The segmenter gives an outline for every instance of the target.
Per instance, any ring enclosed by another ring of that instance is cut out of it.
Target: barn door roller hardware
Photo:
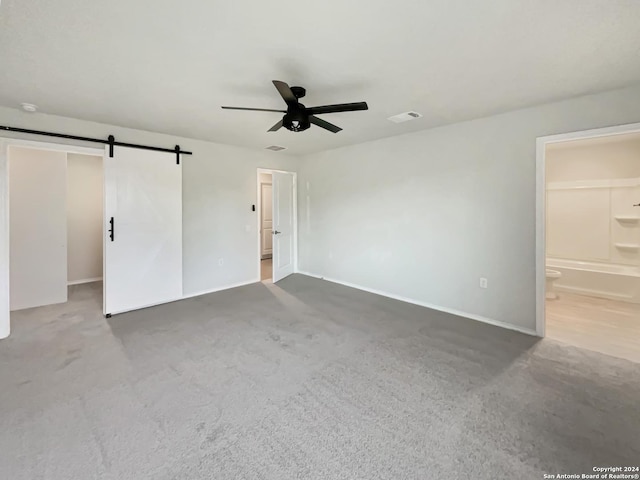
[[[106,140],[72,135],[41,131],[5,126],[0,126],[0,130],[36,135],[53,137],[109,145],[109,156],[113,157],[114,146],[119,146],[139,149],[172,153],[176,153],[176,163],[180,164],[180,154],[188,155],[192,155],[192,152],[181,150],[179,145],[176,145],[173,149],[149,146],[115,141],[115,137],[111,134]]]

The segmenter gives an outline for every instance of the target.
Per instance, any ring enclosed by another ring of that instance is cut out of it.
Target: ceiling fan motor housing
[[[306,94],[306,89],[303,87],[297,86],[293,86],[292,88],[291,86],[291,91],[297,99],[303,98]]]

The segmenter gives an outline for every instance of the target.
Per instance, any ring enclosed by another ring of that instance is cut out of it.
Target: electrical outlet
[[[487,278],[482,277],[481,276],[479,280],[480,288],[487,289],[488,287],[488,282]]]
[[[222,258],[221,257],[218,261],[219,266],[223,266],[224,264],[224,259]]]

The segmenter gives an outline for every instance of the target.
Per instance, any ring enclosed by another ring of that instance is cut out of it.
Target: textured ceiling
[[[0,105],[16,107],[22,102],[36,103],[42,112],[262,149],[271,144],[285,145],[293,153],[314,152],[483,116],[553,100],[640,83],[640,3],[636,0],[407,0],[328,0],[312,2],[304,0],[111,0],[107,2],[80,0],[3,0],[0,6]],[[371,110],[322,116],[345,129],[336,135],[314,127],[303,133],[265,131],[280,119],[277,113],[222,111],[220,105],[280,108],[284,106],[271,82],[272,78],[307,87],[306,105],[367,101]],[[421,112],[424,118],[403,124],[392,124],[385,118],[409,110]]]

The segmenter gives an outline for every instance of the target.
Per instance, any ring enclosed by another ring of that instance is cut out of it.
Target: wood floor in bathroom
[[[261,280],[263,281],[272,279],[272,260],[273,259],[270,258],[266,259],[262,259],[261,262]]]
[[[547,337],[584,348],[640,363],[640,304],[636,304],[567,293],[559,293],[559,299],[546,301],[546,333]]]

